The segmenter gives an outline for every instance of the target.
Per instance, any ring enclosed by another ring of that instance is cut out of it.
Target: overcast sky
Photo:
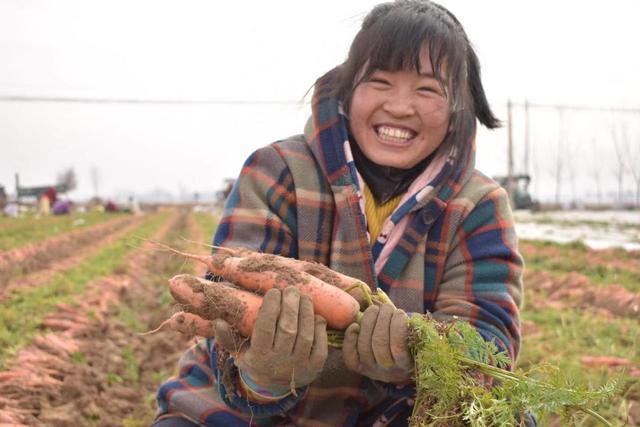
[[[80,187],[70,196],[80,198],[93,195],[96,189],[90,171],[98,170],[97,191],[106,196],[129,191],[143,193],[160,187],[174,193],[218,190],[224,178],[236,176],[243,161],[255,148],[302,131],[309,106],[297,104],[317,77],[343,60],[364,15],[378,2],[361,0],[219,2],[179,0],[49,0],[0,0],[0,96],[57,97],[227,101],[231,104],[160,105],[144,104],[98,104],[0,101],[0,183],[13,192],[16,171],[24,185],[50,184],[65,166],[76,169]],[[520,103],[526,98],[535,103],[627,107],[640,107],[639,1],[633,0],[590,1],[447,0],[441,2],[460,18],[481,59],[486,92],[497,113],[504,118],[507,98]],[[478,167],[489,175],[505,173],[506,131],[481,132],[478,137]],[[588,127],[588,123],[573,122],[573,126]]]

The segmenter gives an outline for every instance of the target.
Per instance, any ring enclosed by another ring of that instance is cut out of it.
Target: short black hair
[[[378,4],[365,18],[361,28],[353,40],[347,59],[338,69],[336,78],[333,82],[333,91],[348,112],[354,88],[362,81],[368,78],[376,70],[394,71],[412,69],[420,72],[420,54],[427,47],[435,78],[440,82],[448,98],[452,116],[451,123],[453,132],[462,132],[462,128],[469,123],[464,116],[474,115],[486,127],[492,129],[500,126],[500,122],[491,111],[481,82],[479,61],[461,24],[452,13],[440,5],[428,0],[399,0],[392,2]]]

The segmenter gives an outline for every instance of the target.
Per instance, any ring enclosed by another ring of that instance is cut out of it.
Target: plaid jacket
[[[486,339],[492,339],[515,360],[520,342],[518,309],[522,293],[522,259],[518,252],[511,211],[505,191],[494,182],[474,169],[474,149],[475,119],[469,118],[469,143],[452,158],[429,184],[425,197],[413,199],[399,207],[395,214],[408,217],[409,221],[400,240],[394,247],[379,274],[375,274],[374,263],[381,250],[368,242],[364,214],[359,203],[357,182],[345,156],[344,143],[347,139],[347,120],[334,99],[316,91],[312,117],[304,134],[280,141],[258,150],[249,157],[228,199],[214,239],[214,245],[250,247],[265,252],[318,262],[383,289],[398,307],[408,312],[431,312],[436,319],[447,319],[455,316],[470,321]],[[321,376],[311,385],[276,403],[261,405],[250,404],[238,391],[233,381],[221,381],[223,372],[234,378],[232,359],[220,367],[213,339],[204,339],[181,358],[179,376],[162,385],[158,393],[159,419],[178,415],[203,425],[237,426],[252,425],[298,425],[331,426],[376,425],[406,425],[411,410],[413,386],[398,388],[357,375],[344,367],[340,351],[332,349]]]

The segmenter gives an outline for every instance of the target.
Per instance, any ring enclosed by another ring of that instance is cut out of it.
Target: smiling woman
[[[311,116],[304,133],[260,148],[248,158],[229,196],[213,242],[215,246],[248,248],[321,264],[384,291],[398,309],[389,304],[369,307],[346,328],[342,350],[317,352],[327,341],[326,323],[309,303],[290,288],[266,294],[249,340],[241,341],[224,321],[214,318],[215,336],[199,342],[181,359],[180,378],[169,381],[160,388],[157,427],[194,422],[203,425],[407,425],[416,395],[414,365],[408,346],[408,312],[429,314],[440,321],[466,320],[514,361],[520,349],[519,308],[522,291],[522,265],[506,193],[500,186],[474,169],[476,121],[491,129],[499,125],[484,96],[478,60],[459,21],[447,10],[429,0],[400,0],[378,5],[367,15],[345,62],[316,81]]]

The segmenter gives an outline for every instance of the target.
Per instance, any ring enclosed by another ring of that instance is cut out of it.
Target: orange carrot
[[[230,283],[222,282],[211,282],[193,275],[181,274],[170,279],[170,291],[175,300],[182,305],[183,310],[196,315],[204,319],[223,319],[240,332],[245,337],[250,336],[260,307],[262,303],[262,297],[239,288]]]
[[[323,264],[272,254],[262,253],[244,248],[239,249],[231,249],[231,254],[235,257],[253,257],[263,263],[280,267],[287,267],[297,271],[304,272],[313,276],[331,285],[339,288],[348,293],[357,300],[362,308],[366,308],[364,292],[361,286],[367,287],[368,286],[358,279],[346,275],[331,269]],[[221,247],[213,247],[216,249],[228,250],[231,248]]]
[[[309,274],[331,285],[339,288],[348,293],[357,300],[363,310],[371,304],[370,297],[369,286],[360,280],[331,269],[324,265],[316,262],[306,261],[280,255],[265,253],[242,247],[224,247],[220,246],[206,245],[218,252],[211,256],[223,258],[227,256],[240,257],[254,257],[261,262],[266,263],[272,266],[287,267],[297,271],[301,271]],[[160,246],[166,249],[190,258],[198,260],[207,264],[208,263],[191,254],[178,251],[163,244],[157,243]],[[211,262],[215,262],[212,258]]]
[[[175,330],[189,336],[194,336],[213,337],[215,333],[213,326],[213,322],[210,320],[202,318],[196,314],[180,311],[171,316],[171,317],[163,322],[154,330],[139,335],[147,335],[156,333],[166,328]]]
[[[270,288],[283,289],[289,286],[296,286],[302,293],[311,296],[315,313],[325,318],[329,327],[335,329],[346,329],[351,323],[355,322],[361,305],[349,294],[307,273],[271,263],[258,260],[254,257],[235,257],[224,254],[214,254],[210,256],[204,256],[182,253],[185,256],[203,262],[212,273],[246,289],[265,294]]]
[[[360,304],[352,296],[338,288],[330,285],[310,274],[271,262],[267,259],[260,259],[254,256],[248,257],[235,257],[230,254],[219,253],[208,256],[198,255],[183,252],[168,248],[174,252],[184,256],[204,263],[210,272],[246,289],[261,293],[265,292],[272,288],[283,289],[288,286],[296,286],[301,293],[309,295],[312,299],[315,313],[325,318],[329,327],[340,330],[355,322],[360,309]]]

